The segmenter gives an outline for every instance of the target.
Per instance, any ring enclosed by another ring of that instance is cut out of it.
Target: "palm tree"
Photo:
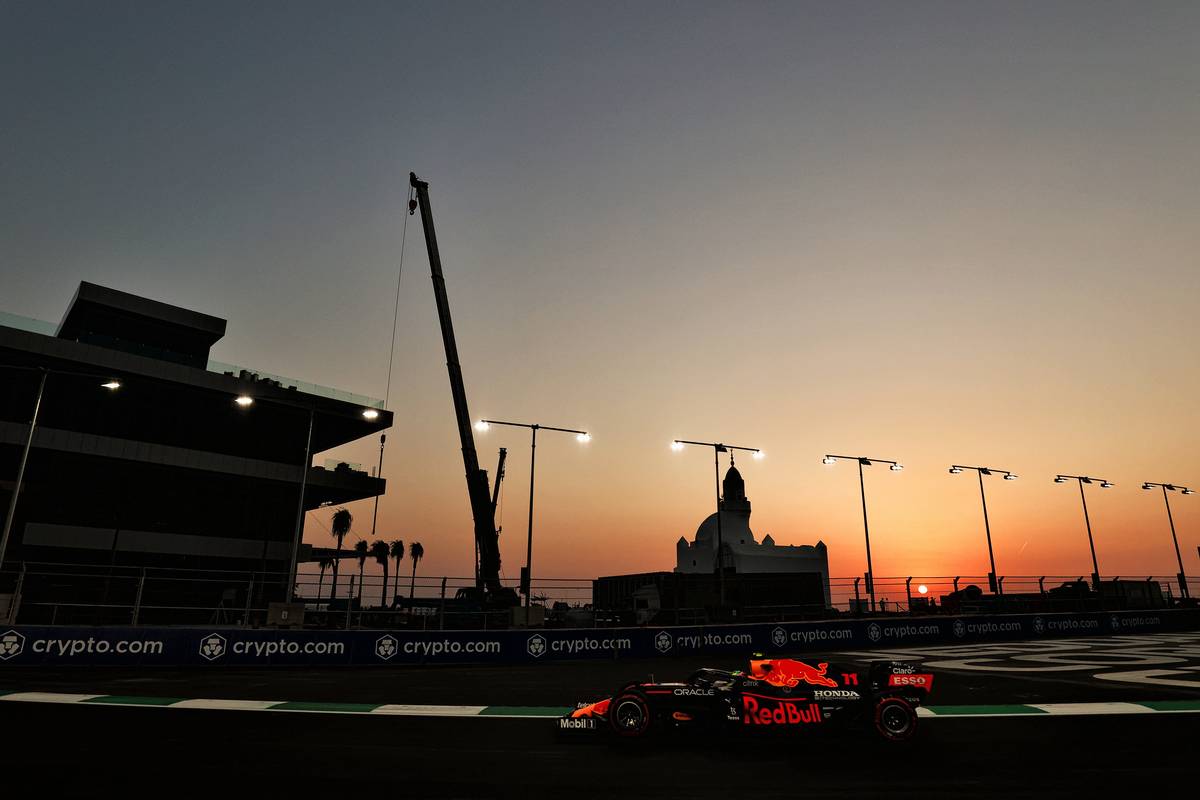
[[[412,562],[412,577],[410,585],[410,604],[412,600],[415,592],[415,574],[417,567],[419,561],[423,558],[424,554],[423,546],[419,542],[415,542],[410,545],[410,558]]]
[[[390,554],[387,542],[380,540],[376,540],[370,544],[370,553],[376,562],[382,566],[383,570],[383,584],[381,590],[381,607],[387,607],[388,571]]]
[[[340,553],[345,538],[350,531],[353,519],[351,513],[346,508],[339,508],[333,515],[330,528],[331,534],[335,539],[338,553],[333,562],[333,571],[330,600],[332,601],[336,595],[336,589],[340,559]]]
[[[396,564],[395,577],[395,590],[393,594],[393,606],[394,604],[394,597],[399,593],[399,575],[400,563],[404,557],[405,553],[405,543],[401,540],[395,540],[390,543],[390,556],[395,559]]]
[[[365,564],[369,554],[369,548],[366,540],[360,540],[354,544],[354,549],[359,565],[359,581],[358,596],[361,609],[361,601],[363,586],[363,575]]]
[[[325,571],[335,562],[330,558],[322,558],[317,562],[319,563],[320,573],[317,598],[318,606],[323,596],[323,582]]]

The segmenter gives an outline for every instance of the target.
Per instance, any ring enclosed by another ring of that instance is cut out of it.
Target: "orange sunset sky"
[[[976,477],[946,474],[952,462],[1013,470],[1021,479],[987,484],[997,569],[1007,575],[1087,575],[1091,570],[1077,487],[1052,483],[1055,472],[1097,475],[1117,485],[1088,495],[1100,566],[1104,575],[1173,575],[1177,569],[1161,495],[1139,490],[1143,479],[1200,486],[1200,376],[1195,355],[1200,291],[1200,120],[1197,4],[1064,4],[636,4],[615,15],[607,4],[456,9],[363,4],[357,13],[242,4],[232,26],[197,8],[195,20],[158,19],[153,7],[119,25],[80,8],[57,34],[56,63],[33,40],[6,48],[31,77],[9,93],[22,115],[0,135],[13,192],[0,199],[5,259],[25,277],[5,284],[5,308],[52,320],[81,278],[228,318],[229,331],[213,358],[383,398],[410,169],[429,181],[472,415],[589,429],[591,444],[549,433],[539,438],[534,576],[578,577],[673,568],[675,540],[692,534],[714,505],[711,453],[668,449],[676,436],[762,447],[765,460],[739,459],[753,506],[752,529],[783,544],[826,542],[834,576],[865,570],[855,465],[822,466],[826,451],[902,460],[903,473],[872,467],[866,477],[876,575],[983,575],[988,567]],[[424,543],[423,575],[471,575],[471,522],[419,216],[408,224],[399,307],[379,537]],[[524,563],[528,432],[497,428],[476,438],[483,466],[493,470],[498,446],[509,447],[501,545],[507,579]],[[1200,574],[1200,496],[1172,496],[1185,567]],[[378,442],[366,440],[323,455],[374,465]],[[328,508],[309,515],[306,540],[327,545]],[[353,503],[354,537],[370,535],[371,502]]]

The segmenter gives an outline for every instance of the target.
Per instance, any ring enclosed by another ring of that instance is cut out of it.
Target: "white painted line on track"
[[[41,703],[76,703],[102,696],[98,694],[80,694],[37,692],[19,692],[15,693],[0,695],[0,701],[36,702]]]
[[[483,705],[471,706],[399,704],[386,704],[373,709],[370,714],[385,714],[415,716],[478,716],[488,707]]]
[[[188,699],[171,704],[170,708],[184,708],[218,710],[268,710],[273,706],[286,701],[275,700],[271,701],[253,700],[219,699]]]
[[[1153,709],[1133,703],[1119,702],[1095,702],[1091,703],[1070,703],[1028,704],[1033,707],[1041,709],[1049,714],[1064,715],[1093,715],[1158,713]]]

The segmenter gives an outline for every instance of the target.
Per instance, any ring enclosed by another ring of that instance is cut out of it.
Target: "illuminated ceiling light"
[[[490,427],[489,423],[484,420],[480,420],[475,423],[474,427],[476,431],[483,433],[488,431]]]
[[[898,464],[892,464],[889,468],[893,471],[900,471],[904,468],[902,464],[896,463]]]
[[[922,584],[918,586],[918,592],[923,595],[928,592],[928,586]]]
[[[963,472],[962,468],[956,466],[952,466],[949,470],[949,474],[959,474]]]
[[[826,465],[830,465],[835,464],[837,460],[835,457],[827,455],[822,459],[822,463]]]
[[[369,408],[363,410],[362,415],[364,418],[370,421],[373,421],[379,417],[379,412],[374,409]]]
[[[753,454],[753,458],[759,460],[765,458],[765,453],[760,450],[755,450]]]
[[[677,452],[684,450],[684,444],[677,440],[672,442],[670,446],[672,450]]]
[[[107,382],[100,385],[105,388],[111,391],[121,388],[121,383],[115,380],[111,380]]]
[[[583,443],[587,443],[591,441],[591,435],[587,433],[579,433],[576,438],[578,442]]]
[[[247,395],[240,395],[235,398],[235,403],[239,406],[244,408],[249,406],[253,404],[254,400],[253,398]]]

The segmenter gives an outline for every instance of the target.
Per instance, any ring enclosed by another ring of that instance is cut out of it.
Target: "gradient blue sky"
[[[764,447],[771,457],[746,469],[756,531],[786,544],[826,540],[837,574],[862,572],[861,526],[853,471],[818,464],[829,449],[906,460],[903,476],[871,476],[878,574],[981,572],[985,562],[977,494],[949,462],[987,463],[1021,472],[1023,481],[996,487],[992,515],[1001,572],[1088,572],[1077,496],[1049,482],[1055,471],[1098,473],[1121,484],[1092,510],[1104,572],[1174,573],[1175,565],[1161,504],[1135,488],[1142,479],[1200,483],[1196,360],[1200,187],[1200,3],[911,3],[77,3],[0,1],[0,257],[4,310],[57,320],[78,280],[95,281],[228,318],[229,332],[214,357],[375,396],[383,396],[409,169],[429,179],[473,414],[593,428],[597,439],[583,452],[568,438],[539,451],[539,567],[570,576],[673,566],[673,541],[692,532],[711,504],[711,465],[702,453],[669,454],[670,437],[719,438]],[[380,533],[424,542],[431,572],[470,573],[470,525],[422,239],[409,227],[391,407],[397,411]],[[507,574],[524,560],[525,437],[495,432],[479,442],[486,463],[500,444],[512,448],[503,542]],[[1176,516],[1189,569],[1200,572],[1200,506],[1181,497]],[[376,446],[367,441],[341,454],[368,462]],[[308,538],[324,541],[318,519]]]

